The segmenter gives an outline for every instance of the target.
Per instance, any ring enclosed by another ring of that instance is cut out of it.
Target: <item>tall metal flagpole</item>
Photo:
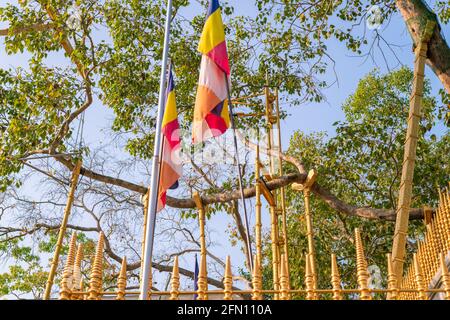
[[[149,211],[147,215],[147,227],[145,238],[145,248],[140,289],[140,300],[147,300],[148,296],[149,281],[151,269],[154,236],[157,204],[160,160],[161,138],[161,131],[162,119],[164,112],[165,95],[167,68],[168,52],[170,40],[170,23],[172,12],[172,0],[168,0],[167,4],[167,8],[165,28],[164,46],[163,53],[160,82],[160,86],[155,138],[153,159],[152,164],[152,172],[150,190],[150,203],[148,209]]]
[[[249,268],[252,273],[253,271],[253,260],[252,249],[250,239],[250,234],[248,217],[246,208],[246,204],[244,195],[241,170],[238,150],[236,133],[236,129],[234,119],[232,103],[230,90],[228,78],[228,74],[224,73],[226,82],[226,86],[229,104],[230,122],[233,131],[234,141],[234,145],[237,163],[238,169],[239,186],[240,188],[241,198],[243,205],[245,221],[247,246],[248,256],[248,260],[250,264]]]

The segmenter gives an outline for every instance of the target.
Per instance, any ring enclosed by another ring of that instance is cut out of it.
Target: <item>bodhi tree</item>
[[[7,25],[0,33],[5,45],[4,55],[25,52],[30,56],[26,68],[0,69],[0,136],[1,238],[3,254],[17,247],[14,258],[22,269],[26,263],[39,276],[35,283],[40,285],[46,274],[26,248],[39,248],[44,257],[53,249],[55,233],[60,222],[70,172],[79,158],[83,159],[82,176],[75,204],[77,223],[69,226],[69,230],[91,235],[106,230],[106,253],[112,266],[116,265],[124,254],[133,255],[127,269],[138,274],[140,257],[140,229],[142,225],[142,203],[139,198],[147,192],[149,159],[152,154],[165,14],[164,1],[24,0],[0,8],[0,21]],[[443,1],[437,1],[434,14],[423,1],[300,1],[256,0],[257,16],[236,14],[232,1],[222,1],[230,58],[233,68],[232,85],[234,98],[251,96],[264,88],[266,74],[269,70],[271,85],[278,87],[284,100],[295,106],[305,102],[323,100],[323,90],[328,84],[320,78],[335,61],[326,46],[331,37],[344,42],[350,50],[360,53],[371,48],[364,34],[353,25],[365,17],[368,8],[375,3],[382,6],[385,20],[397,9],[404,18],[415,42],[426,19],[448,24],[450,7]],[[387,182],[380,178],[375,169],[379,165],[371,161],[372,171],[355,163],[345,171],[342,158],[355,155],[358,144],[350,142],[356,134],[356,125],[351,127],[351,117],[358,117],[358,99],[347,111],[349,126],[340,125],[338,138],[313,145],[319,138],[294,135],[289,153],[283,157],[288,163],[288,173],[269,182],[267,187],[274,189],[305,180],[307,169],[324,165],[327,169],[313,188],[319,206],[333,219],[349,217],[353,223],[387,226],[396,218],[394,200],[397,180],[391,182],[390,193],[362,193],[355,197],[350,196],[357,186],[379,182],[385,188]],[[210,214],[228,213],[234,223],[229,228],[231,240],[237,240],[244,252],[246,236],[237,202],[240,196],[233,174],[235,165],[199,165],[192,159],[185,166],[180,190],[167,197],[168,210],[158,218],[169,223],[170,236],[181,232],[190,244],[160,256],[153,268],[162,272],[170,272],[172,256],[198,249],[194,230],[185,227],[186,220],[195,218],[193,191],[200,191]],[[204,9],[193,14],[188,7],[206,8],[207,1],[175,0],[170,51],[176,77],[177,104],[183,130],[189,132],[195,95],[200,56],[196,50],[204,20]],[[102,148],[80,142],[80,130],[85,116],[100,106],[114,115],[105,127],[111,144]],[[431,41],[428,63],[442,82],[441,99],[448,104],[449,50],[437,24]],[[41,199],[30,199],[20,193],[30,176],[44,178]],[[32,292],[29,287],[12,288],[11,271],[2,278],[2,292]],[[238,120],[239,127],[263,127],[263,119],[249,117]],[[212,252],[208,252],[218,271],[210,284],[222,286],[218,278],[224,262]],[[251,168],[247,165],[245,197],[252,198],[256,191],[251,185]],[[409,73],[405,70],[395,76],[404,85],[397,90],[407,95]],[[407,103],[402,100],[390,115],[402,120]],[[358,139],[371,134],[382,141],[386,139],[381,128],[373,132],[360,132]],[[422,200],[411,211],[411,219],[422,218]],[[440,154],[433,148],[445,148],[445,143],[437,139],[429,145],[438,160]],[[244,111],[257,113],[263,110],[262,103],[254,103]],[[339,181],[328,172],[334,168],[345,177]],[[429,187],[417,191],[423,197],[431,196]],[[401,144],[391,149],[376,152],[401,152]],[[194,273],[183,268],[181,275],[192,278]],[[63,63],[53,64],[54,57],[62,59]],[[301,206],[292,194],[293,205]],[[429,102],[432,110],[437,102]]]

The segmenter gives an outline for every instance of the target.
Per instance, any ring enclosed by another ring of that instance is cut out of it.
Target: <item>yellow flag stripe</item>
[[[221,43],[225,41],[225,36],[223,23],[221,15],[221,10],[219,9],[209,16],[205,24],[201,37],[198,50],[203,54],[207,54],[214,48]]]
[[[163,127],[172,121],[176,119],[177,119],[177,111],[175,97],[175,92],[171,91],[168,95],[163,119],[162,126]]]

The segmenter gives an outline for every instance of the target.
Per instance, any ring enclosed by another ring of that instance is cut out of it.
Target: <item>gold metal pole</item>
[[[306,298],[308,300],[315,300],[315,294],[314,289],[315,291],[314,284],[314,277],[312,271],[311,258],[311,254],[307,253],[305,257],[305,284],[307,293]]]
[[[44,300],[48,300],[50,298],[51,292],[52,287],[58,263],[64,237],[66,232],[66,228],[71,210],[74,199],[74,196],[77,185],[82,163],[80,159],[75,165],[72,174],[71,183],[62,222],[61,223],[55,250],[51,265],[45,290],[44,295]]]
[[[124,256],[122,262],[117,285],[117,295],[116,300],[125,300],[125,294],[127,282],[126,272],[127,270],[127,261],[126,256]]]
[[[88,300],[100,300],[101,296],[102,288],[103,264],[103,257],[104,239],[104,235],[101,231],[99,238],[96,249],[93,265],[91,271],[89,285],[88,294]]]
[[[178,300],[179,292],[180,280],[179,271],[178,260],[178,256],[175,256],[174,261],[171,283],[170,300]]]
[[[355,241],[356,253],[357,275],[357,281],[359,286],[360,294],[360,300],[371,300],[372,298],[368,284],[369,274],[367,268],[367,263],[364,254],[364,250],[359,229],[355,227]]]
[[[200,238],[200,253],[201,259],[199,271],[198,282],[198,300],[208,300],[207,293],[208,286],[207,281],[207,271],[206,254],[207,256],[206,248],[205,225],[205,209],[202,202],[201,198],[198,192],[193,192],[193,198],[195,203],[198,209],[198,213]]]
[[[331,256],[331,280],[333,291],[333,300],[341,300],[343,299],[342,292],[341,281],[337,263],[336,256],[337,255],[333,254]]]
[[[288,285],[289,280],[287,274],[286,266],[287,264],[285,260],[286,258],[285,254],[281,254],[281,263],[280,282],[280,288],[281,286],[280,293],[280,300],[289,300],[289,283]]]
[[[256,258],[256,259],[253,260],[255,261],[254,268],[252,278],[252,283],[253,287],[252,294],[252,300],[263,300],[262,293],[261,295],[262,285],[262,281],[260,260]]]
[[[272,254],[272,258],[273,286],[274,290],[280,290],[279,267],[280,263],[279,262],[279,258],[278,235],[278,218],[275,212],[275,207],[270,205],[271,225],[271,240]],[[278,300],[278,294],[274,294],[274,300]]]
[[[233,281],[232,277],[231,264],[230,256],[227,256],[226,259],[225,273],[223,282],[224,284],[224,295],[223,299],[226,300],[232,300],[232,287]]]
[[[412,95],[410,102],[410,108],[408,120],[408,127],[406,135],[402,173],[398,201],[396,222],[392,250],[393,266],[398,280],[400,280],[403,274],[403,267],[405,255],[406,240],[408,229],[409,213],[412,195],[412,190],[414,169],[421,114],[421,108],[424,83],[424,70],[427,54],[428,42],[435,27],[435,22],[427,21],[426,30],[420,40],[415,51],[416,59],[415,57],[414,75]]]
[[[74,264],[73,279],[73,291],[81,291],[82,283],[81,265],[83,258],[83,245],[84,244],[80,243],[77,248],[77,252]],[[75,300],[82,300],[82,296],[77,294],[72,294],[72,299]]]
[[[288,279],[288,287],[290,290],[290,276],[288,239],[287,220],[286,204],[285,193],[285,189],[283,186],[279,191],[279,195],[280,199],[279,206],[281,210],[282,225],[283,235],[283,249],[285,257],[286,269],[286,275]],[[276,121],[277,127],[278,149],[279,177],[283,175],[283,170],[281,153],[282,149],[281,135],[280,114],[279,99],[278,88],[276,88],[275,91]]]
[[[425,284],[423,280],[422,271],[419,263],[416,254],[413,255],[413,259],[415,274],[415,280],[418,292],[418,299],[421,300],[428,300],[428,298],[425,292]]]
[[[303,191],[304,196],[305,210],[305,219],[307,232],[308,246],[308,252],[311,256],[311,270],[313,278],[313,282],[314,290],[318,289],[317,288],[317,275],[316,260],[315,249],[314,234],[312,217],[310,205],[310,200],[311,188],[315,182],[317,178],[317,172],[314,168],[308,172],[306,181],[302,184],[296,183],[292,184],[292,189],[298,191]]]
[[[442,277],[442,283],[445,290],[445,294],[444,299],[446,300],[450,300],[450,275],[446,264],[445,259],[444,253],[441,252],[440,257],[440,262]]]
[[[73,281],[74,279],[73,274],[74,270],[73,268],[75,256],[76,246],[76,238],[77,236],[75,231],[71,237],[69,247],[67,258],[61,281],[60,300],[71,300],[71,294],[73,286]]]
[[[399,295],[398,288],[398,282],[396,276],[396,275],[393,270],[391,253],[390,255],[388,252],[387,256],[388,282],[388,289],[393,291],[387,294],[387,300],[397,300]]]

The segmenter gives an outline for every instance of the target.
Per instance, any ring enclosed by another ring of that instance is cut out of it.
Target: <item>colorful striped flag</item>
[[[199,80],[194,111],[193,128],[193,143],[198,143],[207,140],[208,138],[220,136],[230,127],[230,118],[228,109],[226,76],[230,75],[229,63],[225,37],[224,27],[221,15],[221,11],[218,0],[211,0],[209,5],[207,17],[201,37],[198,49],[202,54]]]
[[[164,113],[161,130],[162,130],[162,152],[159,187],[157,212],[163,209],[166,203],[166,191],[169,189],[176,189],[178,186],[178,179],[182,174],[182,164],[180,155],[181,143],[179,125],[176,104],[172,71],[172,67],[170,67],[169,74],[169,79],[166,91],[166,99]]]

